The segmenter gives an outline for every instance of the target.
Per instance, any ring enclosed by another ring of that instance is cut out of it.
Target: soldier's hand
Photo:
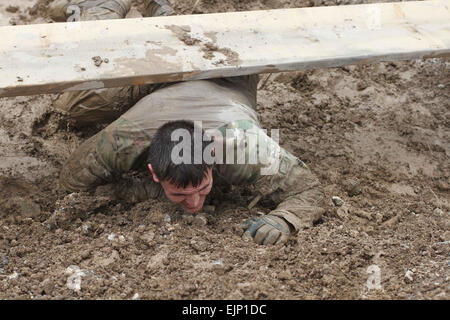
[[[283,218],[269,214],[264,216],[252,218],[244,222],[241,226],[246,231],[242,237],[253,238],[256,243],[261,244],[274,244],[283,243],[287,241],[289,236],[291,232],[291,228],[287,222]]]

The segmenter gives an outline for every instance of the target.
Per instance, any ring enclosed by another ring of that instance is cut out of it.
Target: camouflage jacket
[[[206,131],[215,129],[224,132],[228,129],[232,132],[242,130],[260,133],[260,126],[256,110],[256,87],[258,80],[257,76],[238,77],[208,80],[203,80],[175,83],[155,91],[143,98],[119,118],[103,130],[83,143],[72,155],[62,169],[60,177],[60,185],[70,191],[84,191],[100,185],[114,182],[123,197],[139,200],[163,196],[161,185],[153,181],[150,174],[146,179],[132,180],[123,180],[123,174],[146,165],[145,161],[152,136],[161,125],[168,121],[184,119],[194,121],[201,121],[202,127]],[[262,133],[258,145],[259,150],[265,150],[273,165],[273,159],[278,159],[270,174],[262,174],[262,169],[267,168],[267,163],[216,164],[213,172],[232,185],[253,184],[257,193],[253,204],[263,197],[271,197],[279,206],[270,213],[283,217],[297,229],[311,226],[323,213],[323,191],[318,180],[302,161],[279,146],[277,142]],[[243,143],[246,156],[252,152],[253,144]]]

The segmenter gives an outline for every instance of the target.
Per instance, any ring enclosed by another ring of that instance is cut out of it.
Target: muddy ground
[[[115,201],[101,187],[94,193],[66,193],[59,189],[57,179],[62,164],[81,142],[102,127],[77,132],[50,107],[54,94],[0,99],[0,299],[352,299],[449,299],[450,184],[450,59],[429,59],[277,74],[261,76],[258,108],[264,128],[281,128],[281,144],[304,160],[319,177],[325,187],[327,198],[327,212],[318,224],[292,238],[286,245],[265,247],[243,240],[233,226],[261,211],[270,212],[271,205],[263,202],[252,212],[246,209],[250,196],[247,188],[238,188],[210,201],[217,208],[206,214],[207,224],[183,219],[175,206],[151,200],[135,204]],[[201,0],[193,11],[194,0],[172,1],[178,14],[281,8],[337,4],[333,1],[273,0]],[[0,25],[50,22],[46,15],[46,0],[0,0]],[[338,196],[346,202],[342,207],[334,206],[332,196]]]

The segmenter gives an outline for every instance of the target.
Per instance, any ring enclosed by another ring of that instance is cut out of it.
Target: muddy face
[[[185,188],[181,188],[176,186],[168,181],[162,181],[161,184],[168,199],[173,202],[181,205],[186,211],[190,213],[194,213],[199,212],[202,208],[207,195],[209,194],[212,188],[213,184],[212,170],[208,168],[208,173],[204,180],[197,186],[193,188],[192,183]]]

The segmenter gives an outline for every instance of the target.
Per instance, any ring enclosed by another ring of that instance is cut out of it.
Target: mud
[[[224,64],[229,65],[237,65],[241,62],[239,58],[239,54],[229,48],[223,47],[218,47],[216,43],[217,40],[215,34],[210,32],[205,33],[205,36],[211,39],[213,41],[206,42],[195,38],[190,35],[191,30],[190,26],[182,26],[170,25],[164,27],[173,32],[178,39],[184,43],[189,46],[198,45],[200,46],[200,50],[204,53],[203,57],[206,59],[211,60],[215,58],[215,52],[218,52],[224,55],[226,59],[221,59],[213,63],[216,65]]]
[[[193,37],[188,34],[192,31],[191,30],[190,26],[184,26],[169,25],[165,26],[165,28],[171,31],[176,35],[178,39],[184,43],[189,46],[191,46],[200,42],[200,40],[199,39],[191,38]]]
[[[312,228],[301,232],[284,246],[261,246],[243,240],[234,226],[259,212],[269,212],[274,204],[261,201],[250,211],[247,206],[252,197],[249,189],[245,187],[218,191],[209,200],[207,212],[198,217],[185,216],[172,204],[151,200],[140,203],[126,203],[114,199],[107,187],[98,187],[95,193],[67,193],[59,190],[57,177],[62,164],[82,141],[102,129],[102,125],[78,131],[50,106],[56,95],[46,95],[0,99],[0,299],[358,299],[449,299],[450,183],[450,60],[446,58],[352,66],[262,76],[258,108],[265,129],[279,128],[281,144],[304,160],[319,177],[325,188],[328,206],[325,216]],[[196,13],[283,8],[335,4],[331,1],[273,0],[246,1],[228,0],[201,0],[195,8]],[[0,25],[48,22],[45,6],[50,0],[0,1]],[[195,0],[173,1],[177,13],[191,13]],[[334,195],[343,200],[332,203]],[[138,10],[143,1],[135,1]],[[18,6],[18,11],[12,10],[8,6]]]

